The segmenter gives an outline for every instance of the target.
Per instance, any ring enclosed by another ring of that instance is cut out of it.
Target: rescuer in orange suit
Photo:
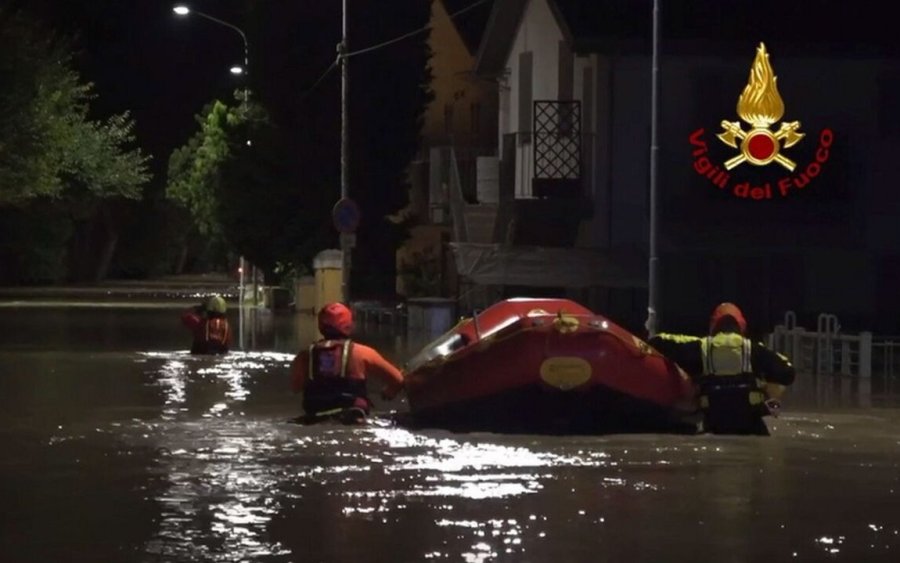
[[[212,295],[201,304],[182,312],[181,321],[194,334],[191,349],[191,354],[223,354],[229,351],[231,340],[230,326],[226,316],[226,302],[220,295]]]
[[[354,327],[351,309],[340,303],[332,303],[323,307],[318,314],[318,328],[323,337],[297,354],[291,365],[291,384],[293,392],[303,394],[304,421],[308,423],[334,417],[346,422],[362,422],[369,413],[371,406],[367,393],[366,383],[369,376],[374,376],[383,383],[382,399],[392,399],[403,389],[403,376],[400,370],[374,349],[349,339]]]
[[[710,321],[709,335],[704,337],[663,333],[650,338],[649,344],[674,361],[691,376],[698,385],[700,410],[703,414],[703,430],[711,433],[768,435],[769,431],[762,417],[770,414],[777,415],[780,399],[788,386],[794,382],[795,370],[787,358],[746,337],[747,322],[741,310],[732,303],[722,303],[713,310]]]

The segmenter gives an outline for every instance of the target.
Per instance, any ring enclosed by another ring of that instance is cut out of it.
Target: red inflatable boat
[[[566,299],[519,299],[502,301],[459,324],[421,350],[406,366],[406,388],[413,424],[463,430],[548,433],[578,433],[692,431],[694,425],[685,418],[695,410],[695,389],[688,376],[639,338],[604,317]]]

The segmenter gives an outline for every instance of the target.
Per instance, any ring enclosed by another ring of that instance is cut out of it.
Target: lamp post
[[[659,262],[657,244],[658,240],[658,195],[657,184],[658,150],[658,121],[659,89],[658,79],[659,37],[659,0],[653,0],[653,22],[651,90],[651,131],[649,205],[650,210],[649,223],[648,306],[648,314],[645,326],[649,337],[655,336],[658,328],[659,292],[658,284],[659,278]]]
[[[233,24],[200,11],[192,9],[185,5],[180,4],[173,7],[173,12],[177,15],[183,17],[193,14],[230,29],[238,33],[243,43],[243,67],[235,65],[230,68],[231,73],[237,75],[244,75],[246,81],[249,74],[249,44],[245,32]],[[239,260],[239,312],[240,318],[239,337],[240,341],[239,346],[243,349],[243,327],[244,283],[245,260],[242,254]],[[254,265],[252,271],[253,303],[257,305],[256,269]],[[246,108],[249,98],[249,85],[246,85],[243,91],[243,103]],[[249,138],[246,143],[250,145]]]

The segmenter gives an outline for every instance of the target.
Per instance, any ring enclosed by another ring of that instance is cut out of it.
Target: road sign
[[[332,212],[333,221],[336,228],[340,233],[349,234],[355,232],[359,224],[360,218],[360,210],[358,205],[352,200],[348,198],[341,198],[334,206]]]

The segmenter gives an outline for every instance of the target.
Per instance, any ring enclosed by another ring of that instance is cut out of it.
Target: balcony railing
[[[564,160],[571,159],[571,155],[566,157],[561,156],[557,159],[549,155],[545,156],[540,162],[536,161],[535,145],[539,136],[530,132],[515,132],[502,135],[500,151],[501,166],[500,179],[500,187],[501,197],[518,198],[544,197],[549,198],[576,198],[588,196],[594,192],[592,181],[596,160],[595,153],[597,138],[596,133],[580,133],[577,143],[580,151],[577,174],[571,162],[563,164]],[[536,190],[536,186],[543,186],[540,190]]]
[[[580,194],[582,185],[583,166],[581,110],[580,101],[539,100],[534,102],[533,122],[534,126],[532,194],[538,197],[574,197]]]

